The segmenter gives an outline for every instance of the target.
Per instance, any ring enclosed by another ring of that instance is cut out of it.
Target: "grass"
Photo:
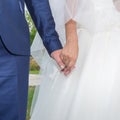
[[[28,102],[27,115],[26,120],[29,120],[30,118],[30,110],[33,96],[35,87],[30,86],[29,88],[28,97]]]
[[[40,72],[36,70],[32,71],[30,71],[30,74],[39,74]]]
[[[30,111],[33,97],[35,87],[33,86],[29,86],[28,96],[28,100],[27,113],[26,120],[29,120],[30,118]],[[37,70],[33,70],[35,71],[31,71],[28,73],[33,74],[37,74],[41,73]]]

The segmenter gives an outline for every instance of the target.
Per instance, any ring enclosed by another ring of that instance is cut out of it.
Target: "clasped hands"
[[[66,43],[63,49],[58,50],[54,51],[51,55],[53,59],[54,58],[57,63],[59,66],[62,72],[66,75],[70,74],[73,69],[74,67],[75,69],[75,65],[78,55],[78,45],[77,41],[71,42],[70,41]]]

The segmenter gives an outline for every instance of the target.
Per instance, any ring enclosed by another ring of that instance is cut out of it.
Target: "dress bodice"
[[[119,12],[120,6],[120,0],[88,0],[90,1],[86,0],[81,0],[81,1],[79,0],[78,8],[76,16],[76,18],[75,18],[79,24],[79,26],[90,30],[90,31],[94,31],[94,32],[99,31],[103,31],[113,28],[111,27],[119,26],[120,24],[120,10]]]

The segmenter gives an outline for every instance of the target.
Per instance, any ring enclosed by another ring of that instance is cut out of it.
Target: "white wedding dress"
[[[79,54],[75,69],[74,69],[70,75],[66,76],[60,72],[58,67],[54,60],[49,57],[37,34],[34,42],[32,46],[32,55],[38,62],[41,65],[42,71],[41,75],[43,80],[42,81],[39,88],[37,90],[37,96],[33,98],[36,100],[33,106],[31,117],[31,120],[120,120],[120,11],[120,0],[49,0],[53,14],[56,24],[56,28],[59,34],[61,42],[64,46],[66,40],[65,39],[64,24],[70,19],[74,19],[77,23],[78,34],[79,40]]]

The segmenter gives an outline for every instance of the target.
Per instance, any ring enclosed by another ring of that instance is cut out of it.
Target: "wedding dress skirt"
[[[120,14],[115,8],[112,0],[106,0],[108,3],[102,0],[94,1],[96,0],[91,0],[91,3],[87,4],[88,6],[94,3],[100,3],[95,5],[92,17],[87,14],[90,18],[86,21],[86,17],[78,16],[85,19],[85,21],[81,21],[77,24],[81,24],[81,27],[78,27],[79,49],[79,54],[75,68],[70,75],[66,76],[62,73],[61,73],[54,60],[51,59],[43,49],[44,53],[42,60],[41,67],[43,68],[42,77],[43,81],[40,85],[40,87],[37,91],[37,95],[35,104],[32,111],[31,120],[120,120],[120,18]],[[63,43],[63,45],[65,41],[65,37],[63,37],[62,32],[58,31]],[[33,56],[37,57],[39,53],[36,55],[33,49]],[[37,48],[34,45],[37,40],[36,38],[32,47]],[[89,23],[92,18],[94,22]],[[39,57],[38,60],[39,63]]]

